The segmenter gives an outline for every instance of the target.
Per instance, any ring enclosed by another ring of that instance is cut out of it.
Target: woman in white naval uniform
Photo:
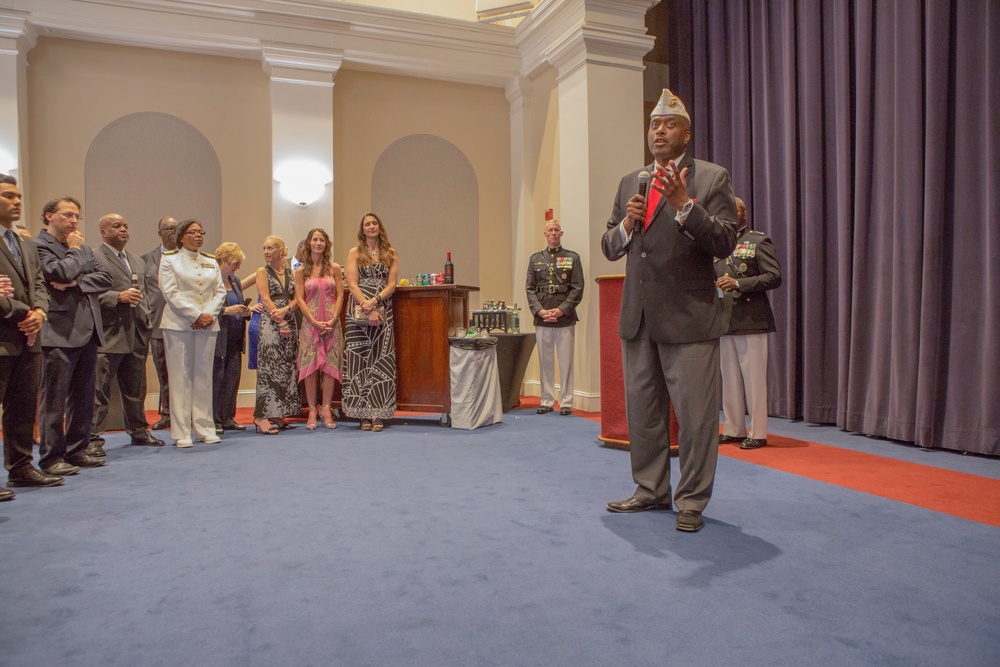
[[[169,387],[171,434],[177,447],[191,447],[194,440],[209,443],[221,442],[215,431],[213,411],[213,368],[216,339],[220,328],[216,317],[227,295],[219,265],[211,254],[199,252],[204,240],[204,230],[197,220],[186,220],[176,226],[177,250],[163,253],[159,271],[159,281],[165,302],[161,325],[164,334],[165,354],[170,383]]]

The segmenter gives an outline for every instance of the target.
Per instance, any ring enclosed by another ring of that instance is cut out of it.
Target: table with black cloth
[[[496,350],[501,393],[503,404],[503,412],[507,412],[520,405],[520,397],[521,387],[527,367],[536,343],[535,333],[492,333],[491,335],[498,339]]]

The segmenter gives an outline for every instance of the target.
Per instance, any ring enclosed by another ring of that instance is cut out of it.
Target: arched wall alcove
[[[372,179],[372,195],[373,209],[383,221],[393,245],[400,254],[400,278],[408,278],[412,281],[417,273],[443,272],[446,251],[451,251],[455,269],[455,283],[479,286],[479,189],[477,177],[470,161],[458,147],[442,138],[426,134],[417,134],[401,138],[386,148],[375,164]]]
[[[222,239],[222,197],[221,166],[216,152],[206,137],[194,126],[173,115],[156,112],[140,112],[123,116],[108,124],[92,141],[85,161],[85,196],[88,243],[97,247],[101,242],[97,221],[101,215],[113,212],[123,215],[128,222],[130,234],[129,250],[141,255],[161,242],[156,234],[157,222],[167,214],[180,220],[195,218],[202,222],[207,235],[203,251],[213,252]]]

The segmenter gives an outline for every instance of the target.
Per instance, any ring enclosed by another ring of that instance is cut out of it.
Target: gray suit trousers
[[[713,487],[718,453],[719,421],[718,405],[720,388],[719,339],[679,344],[656,343],[647,337],[644,318],[634,339],[621,341],[626,390],[626,404],[633,478],[637,485],[635,497],[645,502],[665,503],[671,496],[669,446],[669,404],[673,403],[679,427],[679,454],[680,476],[673,498],[675,509],[703,511],[710,499]]]

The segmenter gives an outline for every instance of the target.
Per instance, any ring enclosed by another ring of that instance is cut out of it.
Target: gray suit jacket
[[[159,269],[162,256],[161,245],[157,245],[154,249],[142,255],[142,259],[146,262],[146,270],[145,283],[148,291],[144,293],[148,306],[152,328],[151,337],[157,339],[162,339],[163,335],[160,325],[165,305],[165,300],[159,284]]]
[[[112,277],[112,283],[109,290],[100,295],[101,315],[103,324],[104,344],[99,351],[106,354],[127,354],[135,350],[136,340],[142,343],[147,341],[150,328],[150,318],[146,295],[148,291],[145,286],[146,265],[144,260],[126,249],[125,253],[133,272],[137,274],[139,289],[145,297],[133,308],[128,304],[117,301],[119,293],[130,288],[132,284],[131,274],[127,271],[114,250],[103,242],[95,251],[97,258]]]
[[[48,318],[41,331],[42,345],[48,347],[76,348],[86,345],[96,331],[99,342],[103,346],[103,331],[99,295],[108,290],[112,283],[112,277],[99,261],[90,247],[85,245],[76,249],[70,249],[43,229],[33,240],[36,245],[50,299]],[[55,289],[50,283],[69,283],[74,281],[78,284],[63,290]]]
[[[45,285],[38,253],[34,244],[23,239],[20,234],[15,234],[22,258],[24,272],[18,269],[6,241],[0,237],[0,273],[10,277],[15,294],[6,299],[0,299],[0,356],[18,356],[27,350],[26,337],[17,326],[26,316],[31,309],[38,308],[48,311],[49,298]],[[41,352],[41,337],[39,334],[31,351]],[[0,226],[0,233],[6,232],[6,228]]]
[[[619,336],[627,341],[637,335],[641,321],[645,318],[647,336],[655,342],[672,344],[705,341],[721,337],[726,332],[727,316],[715,286],[714,257],[727,255],[735,248],[737,224],[735,200],[728,171],[718,165],[685,156],[678,168],[688,168],[687,180],[688,194],[697,201],[683,225],[678,225],[674,218],[677,212],[662,196],[648,230],[637,224],[628,245],[623,244],[619,224],[625,219],[627,203],[638,190],[638,169],[621,179],[608,228],[602,239],[603,254],[612,261],[628,256],[619,321]],[[653,174],[653,164],[645,168]]]

